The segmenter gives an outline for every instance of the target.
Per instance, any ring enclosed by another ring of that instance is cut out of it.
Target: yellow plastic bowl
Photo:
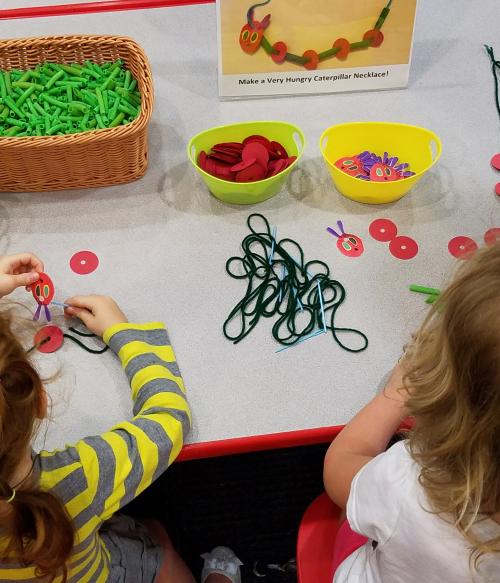
[[[192,138],[187,147],[187,153],[189,159],[206,184],[211,193],[217,198],[227,203],[236,204],[252,204],[260,202],[275,196],[281,189],[289,174],[298,163],[305,146],[305,137],[302,131],[296,126],[289,123],[277,121],[254,121],[216,127],[203,131]],[[198,156],[201,151],[209,152],[212,146],[218,143],[234,141],[241,142],[247,137],[256,134],[262,135],[270,140],[279,142],[285,147],[289,156],[296,156],[297,160],[282,172],[272,177],[259,181],[248,183],[237,183],[223,180],[213,176],[202,170],[197,164]]]
[[[421,127],[397,123],[373,122],[355,122],[332,126],[324,131],[320,139],[320,148],[336,188],[346,197],[362,203],[375,204],[389,203],[397,200],[404,196],[440,158],[442,147],[440,138],[433,132]],[[399,160],[410,164],[410,170],[417,174],[403,180],[380,183],[362,180],[348,175],[334,165],[337,160],[344,157],[358,154],[366,150],[382,155],[386,151],[392,156],[397,156]]]

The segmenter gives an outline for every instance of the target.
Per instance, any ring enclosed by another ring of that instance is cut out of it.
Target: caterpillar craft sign
[[[287,0],[218,0],[219,90],[221,98],[234,98],[251,96],[338,92],[343,91],[383,89],[407,86],[408,80],[417,0],[354,0],[347,4],[338,0],[298,0],[292,3]]]

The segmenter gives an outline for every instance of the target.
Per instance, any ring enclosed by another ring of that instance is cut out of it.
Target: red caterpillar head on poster
[[[247,24],[245,24],[241,30],[239,40],[240,46],[245,53],[250,54],[254,54],[259,49],[265,29],[269,26],[271,17],[270,13],[264,17],[262,21],[258,21],[254,19],[254,12],[255,8],[268,4],[270,0],[267,1],[250,7],[247,13]]]

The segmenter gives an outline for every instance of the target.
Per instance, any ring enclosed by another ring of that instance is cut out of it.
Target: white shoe
[[[205,583],[206,579],[213,573],[217,573],[225,576],[233,583],[241,583],[241,578],[240,567],[243,563],[238,559],[232,550],[226,547],[219,546],[214,548],[210,553],[205,553],[201,556],[205,561],[201,576],[201,583]]]

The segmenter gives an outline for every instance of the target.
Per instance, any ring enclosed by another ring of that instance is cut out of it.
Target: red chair
[[[314,500],[307,509],[300,523],[297,542],[297,567],[299,583],[332,583],[333,575],[333,565],[334,543],[341,521],[342,510],[333,503],[325,492]]]

